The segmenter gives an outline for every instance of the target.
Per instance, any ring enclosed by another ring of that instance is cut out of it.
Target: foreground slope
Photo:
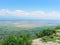
[[[33,40],[32,45],[60,45],[59,43],[51,42],[42,42],[40,39],[40,38]]]
[[[55,42],[51,41],[44,42],[43,43],[42,38],[39,38],[32,41],[32,45],[60,45],[60,29],[57,29],[56,32],[55,36],[54,34]]]

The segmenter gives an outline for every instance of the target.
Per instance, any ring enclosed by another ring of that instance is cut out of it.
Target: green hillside
[[[33,39],[42,38],[40,39],[44,42],[51,41],[60,43],[60,34],[59,36],[60,32],[60,27],[59,26],[55,27],[57,26],[50,26],[36,27],[32,28],[34,27],[30,28],[32,27],[28,28],[23,27],[25,28],[21,27],[23,28],[19,27],[14,26],[16,25],[10,24],[1,24],[0,27],[0,44],[3,45],[21,45],[19,44],[24,45],[31,45]]]

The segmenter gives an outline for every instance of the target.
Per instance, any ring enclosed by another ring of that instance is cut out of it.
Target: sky
[[[56,20],[60,20],[60,0],[0,0],[0,19],[7,19],[5,18],[9,19],[8,18],[12,19],[15,18],[13,19],[17,18],[30,19],[47,19]]]

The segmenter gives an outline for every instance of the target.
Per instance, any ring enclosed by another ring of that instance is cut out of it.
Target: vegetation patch
[[[42,29],[39,27],[31,29],[30,28],[28,29],[29,28],[25,29],[27,28],[22,28],[10,26],[1,26],[0,29],[0,45],[31,45],[33,39],[40,38],[42,42],[43,41],[44,42],[51,41],[60,43],[60,34],[59,36],[60,32],[60,26],[58,26],[54,28],[42,28]]]
[[[31,39],[30,35],[26,34],[19,36],[11,36],[7,37],[4,41],[3,39],[2,45],[31,45],[32,40]]]

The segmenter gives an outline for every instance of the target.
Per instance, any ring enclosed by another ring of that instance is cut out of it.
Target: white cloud
[[[34,18],[47,19],[60,19],[60,12],[53,11],[49,12],[39,11],[33,11],[29,12],[21,10],[15,10],[11,11],[13,10],[1,9],[0,12],[0,16],[3,16],[1,15],[6,16],[14,16],[21,17]]]

